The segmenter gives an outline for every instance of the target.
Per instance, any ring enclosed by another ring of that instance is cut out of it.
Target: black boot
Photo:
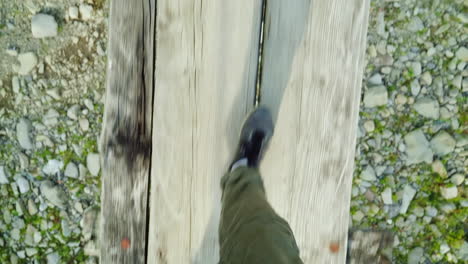
[[[238,147],[235,157],[230,167],[230,171],[233,165],[238,161],[243,159],[247,159],[247,166],[252,167],[258,167],[267,146],[273,133],[274,127],[270,111],[265,107],[258,107],[252,112],[250,114],[243,124]]]

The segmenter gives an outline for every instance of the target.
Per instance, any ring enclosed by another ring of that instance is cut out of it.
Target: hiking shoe
[[[265,106],[257,107],[253,112],[252,111],[244,122],[241,132],[238,148],[233,161],[229,169],[232,170],[234,165],[238,162],[241,162],[249,167],[258,167],[261,160],[273,133],[274,127],[270,111]]]

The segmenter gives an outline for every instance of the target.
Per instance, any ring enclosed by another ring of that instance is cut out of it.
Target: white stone
[[[78,118],[78,115],[80,110],[80,106],[78,105],[74,105],[70,107],[67,111],[67,115],[70,119],[75,120],[79,119]]]
[[[386,188],[385,188],[381,195],[383,203],[387,205],[389,205],[393,204],[392,195],[392,189],[388,187]]]
[[[408,25],[408,30],[413,32],[417,32],[424,29],[424,25],[421,19],[417,16],[413,16],[410,21]]]
[[[466,62],[467,60],[468,62],[468,49],[465,47],[461,47],[457,50],[456,55],[456,57],[462,61]]]
[[[20,93],[20,85],[19,78],[15,76],[12,79],[12,88],[14,93],[16,94]]]
[[[38,38],[54,37],[57,36],[58,29],[58,25],[53,16],[45,14],[37,14],[32,18],[31,23],[31,28],[33,37]]]
[[[89,99],[86,98],[84,101],[84,105],[91,111],[94,111],[94,106],[93,102]]]
[[[363,125],[365,129],[367,132],[371,132],[375,130],[375,124],[373,120],[367,120]]]
[[[4,166],[0,166],[0,184],[8,184],[9,182],[8,177],[9,179],[9,175]]]
[[[92,18],[93,14],[93,7],[90,5],[85,4],[81,4],[79,7],[79,11],[83,20],[90,20]]]
[[[87,168],[92,176],[98,176],[100,169],[100,159],[99,154],[95,153],[89,153],[87,157]]]
[[[451,84],[455,87],[459,89],[462,88],[462,81],[463,79],[461,75],[456,75],[458,76],[455,76],[451,82]]]
[[[417,96],[419,93],[421,89],[421,87],[418,80],[416,79],[412,81],[411,84],[410,89],[411,87],[411,93],[413,96]]]
[[[59,264],[61,260],[60,261],[60,257],[58,253],[57,252],[53,252],[49,254],[48,254],[46,258],[47,258],[47,264]]]
[[[34,201],[30,199],[28,201],[28,211],[30,215],[35,215],[38,211],[37,207]]]
[[[445,131],[441,131],[432,139],[430,144],[432,149],[436,155],[442,156],[451,153],[455,149],[456,143],[455,139],[449,134]]]
[[[458,251],[457,254],[458,258],[464,261],[468,261],[468,242],[466,241],[464,241],[463,245],[461,247]]]
[[[432,83],[432,75],[428,72],[424,72],[421,77],[421,80],[424,85],[431,85]]]
[[[428,49],[427,52],[427,56],[431,57],[432,56],[435,54],[436,54],[436,49],[433,47],[432,47]]]
[[[404,189],[403,190],[402,203],[400,208],[400,212],[401,214],[405,214],[407,212],[408,208],[416,193],[416,190],[414,189],[409,185],[405,185]]]
[[[388,94],[387,90],[385,86],[377,86],[375,87],[367,88],[369,89],[365,92],[364,99],[364,106],[370,108],[378,106],[386,105],[388,100]]]
[[[78,167],[79,168],[79,172],[80,178],[84,179],[85,178],[88,171],[88,170],[84,165],[80,163]]]
[[[405,135],[404,140],[406,145],[406,149],[407,159],[406,161],[407,165],[416,164],[422,162],[431,163],[433,158],[433,153],[427,140],[423,132],[419,128]]]
[[[60,172],[61,168],[62,170],[64,165],[63,162],[58,160],[52,159],[53,160],[48,160],[47,164],[43,167],[43,172],[48,175],[54,175]]]
[[[58,122],[58,117],[61,115],[54,109],[49,109],[45,115],[44,114],[43,120],[43,124],[47,126],[53,126],[57,124]]]
[[[65,192],[59,187],[54,185],[52,182],[48,181],[43,181],[40,186],[41,192],[43,195],[51,204],[63,209],[65,208],[67,201],[67,196]]]
[[[30,135],[31,125],[30,121],[24,118],[21,118],[18,123],[16,127],[16,131],[17,139],[20,145],[23,149],[29,150],[33,148],[33,144]]]
[[[64,175],[67,177],[74,178],[78,178],[79,174],[78,168],[77,167],[73,162],[69,162],[66,167]]]
[[[368,166],[361,172],[360,177],[362,179],[368,181],[375,181],[377,179],[375,173],[375,172],[372,166]]]
[[[77,7],[73,6],[71,7],[69,7],[68,14],[69,14],[69,18],[72,19],[78,19],[79,15],[79,11]]]
[[[450,181],[454,184],[458,186],[462,184],[465,180],[465,176],[462,174],[457,173],[452,176],[451,175]]]
[[[29,245],[30,246],[35,246],[36,244],[34,239],[34,235],[37,231],[37,229],[33,226],[29,224],[26,229],[25,240],[24,239],[25,244]]]
[[[414,76],[418,76],[421,75],[422,71],[422,66],[420,62],[413,62],[411,65],[411,66]]]
[[[380,74],[377,73],[375,74],[368,79],[368,83],[372,85],[380,85],[384,82],[382,82],[382,78]]]
[[[448,200],[451,199],[456,198],[458,195],[458,190],[456,186],[452,186],[450,187],[441,187],[440,190],[441,194],[444,198]]]
[[[24,178],[25,177],[20,176],[16,178],[16,183],[19,189],[20,193],[23,193],[21,194],[28,192],[30,188],[29,182]]]
[[[86,209],[80,222],[80,225],[82,229],[82,235],[85,240],[86,241],[92,238],[93,233],[95,233],[98,221],[99,209],[96,207],[91,207],[87,209]]]
[[[403,94],[399,94],[397,95],[395,100],[396,104],[401,105],[403,105],[407,103],[407,97]]]
[[[434,207],[433,207],[429,206],[431,207],[426,207],[425,212],[426,210],[426,215],[430,217],[434,217],[437,216],[438,212],[436,208]]]
[[[438,119],[440,114],[440,109],[438,101],[428,97],[424,97],[422,98],[417,100],[414,105],[414,109],[421,115],[428,118],[434,119]]]
[[[82,130],[83,131],[88,131],[89,129],[89,121],[87,119],[83,118],[81,118],[80,120],[79,118],[79,123],[80,127]]]
[[[29,52],[25,53],[19,54],[17,58],[19,63],[19,67],[16,70],[17,73],[21,75],[26,75],[30,73],[34,68],[37,65],[38,61],[36,55],[32,52]]]
[[[408,256],[408,264],[417,264],[421,263],[421,261],[423,257],[424,253],[424,250],[420,247],[418,247],[411,250]]]
[[[365,215],[360,211],[358,211],[354,213],[352,217],[356,222],[360,222],[364,217]]]
[[[443,163],[439,160],[435,160],[432,164],[432,168],[433,172],[434,172],[438,174],[443,178],[446,178],[447,176],[447,172],[445,167]]]
[[[54,89],[48,89],[46,92],[48,95],[57,100],[61,99],[61,96],[59,90],[56,88],[52,88]]]
[[[441,254],[445,254],[449,252],[450,251],[450,247],[445,243],[444,243],[440,245],[440,252]]]
[[[12,230],[11,230],[10,234],[13,239],[17,241],[20,239],[20,230],[16,228]]]

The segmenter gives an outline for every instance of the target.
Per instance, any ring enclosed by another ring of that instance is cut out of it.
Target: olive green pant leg
[[[228,173],[222,178],[221,187],[223,191],[222,200],[222,208],[219,231],[220,247],[220,263],[225,264],[235,264],[239,263],[247,264],[252,263],[259,264],[263,263],[276,264],[286,263],[291,264],[302,263],[299,256],[299,250],[289,224],[282,218],[276,214],[266,199],[263,182],[259,173],[258,169],[243,167],[239,167],[232,172]]]

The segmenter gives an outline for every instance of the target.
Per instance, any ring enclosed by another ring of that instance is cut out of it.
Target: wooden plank
[[[361,82],[363,72],[369,4],[369,0],[305,0],[295,1],[269,0],[267,4],[265,38],[264,42],[262,86],[262,102],[276,110],[277,121],[275,135],[261,168],[268,196],[275,209],[290,222],[298,243],[304,263],[345,263],[349,217],[349,207],[352,179]]]
[[[149,245],[148,263],[215,263],[219,259],[218,228],[220,209],[220,180],[227,168],[236,146],[242,120],[253,107],[256,77],[258,42],[260,27],[261,1],[242,0],[234,1],[199,0],[159,0],[157,11],[156,75],[155,84],[153,151],[152,156]]]
[[[144,263],[146,254],[146,238],[148,186],[151,156],[152,110],[154,47],[155,0],[139,1],[113,0],[111,4],[109,34],[107,87],[103,130],[101,135],[102,181],[101,212],[101,250],[100,263]]]
[[[390,264],[392,259],[393,236],[391,232],[379,230],[353,230],[349,232],[348,249],[347,263],[352,264],[366,264],[370,263],[381,264]]]

